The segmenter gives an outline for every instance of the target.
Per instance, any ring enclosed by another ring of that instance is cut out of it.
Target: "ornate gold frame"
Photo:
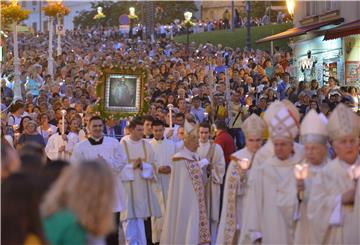
[[[116,68],[106,68],[102,70],[102,75],[100,78],[100,82],[97,86],[97,95],[100,99],[98,106],[98,110],[102,116],[107,117],[111,115],[117,118],[124,118],[140,114],[143,114],[144,110],[145,87],[146,71],[140,68],[131,69]],[[114,77],[117,78],[118,76],[127,77],[131,78],[136,77],[136,90],[135,107],[119,106],[112,106],[109,104],[110,100],[110,78]]]

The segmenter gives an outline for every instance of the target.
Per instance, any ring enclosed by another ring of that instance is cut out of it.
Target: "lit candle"
[[[62,127],[61,132],[64,136],[65,132],[65,118],[66,110],[61,110],[62,116]]]
[[[308,175],[308,164],[296,164],[294,168],[294,174],[296,179],[302,181],[306,179]],[[304,191],[301,191],[297,194],[299,195],[299,199],[302,200],[304,199]]]
[[[238,164],[239,164],[242,170],[245,170],[249,169],[250,165],[250,163],[249,159],[245,158],[244,158],[240,160],[238,160]]]
[[[172,113],[173,105],[172,104],[168,104],[167,106],[169,110],[169,127],[172,128]]]
[[[351,179],[355,181],[357,181],[359,179],[360,175],[360,166],[358,166],[356,164],[352,165],[348,170],[348,173]]]
[[[49,136],[52,134],[52,131],[50,127],[47,131]]]
[[[303,180],[307,178],[308,172],[308,164],[296,164],[294,170],[294,172],[296,179],[301,180]]]

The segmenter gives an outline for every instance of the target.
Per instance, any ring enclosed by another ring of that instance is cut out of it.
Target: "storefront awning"
[[[328,30],[325,34],[324,40],[329,40],[343,37],[351,35],[360,34],[360,19],[358,20],[344,24],[332,29]]]
[[[305,34],[310,31],[315,30],[327,25],[334,24],[339,24],[345,20],[342,18],[338,18],[336,19],[320,22],[318,23],[305,26],[292,28],[280,33],[257,40],[256,43],[261,43],[278,40],[292,37],[299,36]]]

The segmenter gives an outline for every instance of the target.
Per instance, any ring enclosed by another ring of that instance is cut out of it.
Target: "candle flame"
[[[294,174],[296,178],[296,179],[303,180],[307,178],[308,174],[308,164],[296,164],[294,168]]]
[[[247,170],[250,166],[250,162],[249,159],[245,158],[244,158],[240,160],[239,159],[238,163],[243,170]]]

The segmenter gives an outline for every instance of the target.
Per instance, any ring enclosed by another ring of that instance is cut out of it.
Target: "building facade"
[[[360,1],[297,1],[294,13],[294,22],[295,28],[301,28],[319,25],[319,27],[309,31],[293,39],[293,49],[296,61],[297,75],[299,81],[309,81],[316,78],[322,84],[326,83],[330,75],[338,79],[340,85],[359,85],[360,49],[360,34],[351,35],[343,34],[336,38],[327,39],[327,34],[347,26],[360,22]]]
[[[49,18],[43,13],[42,8],[48,3],[45,1],[37,0],[35,1],[18,1],[21,3],[22,7],[31,10],[31,12],[28,19],[24,21],[24,24],[30,27],[33,31],[42,32],[46,32],[49,27]],[[62,20],[60,20],[63,25],[65,29],[74,29],[73,21],[74,17],[78,15],[82,11],[91,10],[91,5],[90,1],[63,1],[65,6],[69,7],[71,11],[70,11],[69,15],[65,16]]]

